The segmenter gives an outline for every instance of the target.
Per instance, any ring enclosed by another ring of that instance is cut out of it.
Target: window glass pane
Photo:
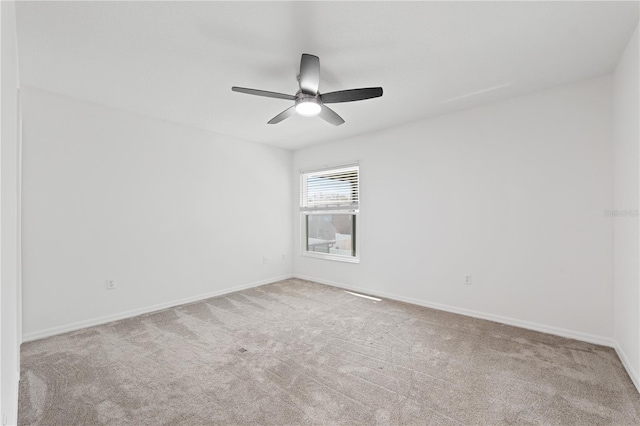
[[[344,256],[355,257],[355,215],[351,214],[312,214],[306,215],[307,221],[307,251],[312,252],[325,253]]]

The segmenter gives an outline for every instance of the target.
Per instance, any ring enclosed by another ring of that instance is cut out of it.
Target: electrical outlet
[[[116,285],[115,280],[107,280],[106,283],[106,288],[107,290],[111,290],[116,289]]]
[[[472,277],[470,274],[468,274],[464,276],[464,284],[469,285],[471,285]]]
[[[269,258],[266,256],[264,256],[263,259],[263,264],[265,264],[269,263]]]
[[[284,254],[282,254],[281,257],[282,262],[284,262],[286,259],[286,255]]]

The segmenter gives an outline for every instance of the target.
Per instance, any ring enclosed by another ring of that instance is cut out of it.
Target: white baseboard
[[[618,343],[615,339],[537,323],[466,309],[397,295],[389,293],[372,291],[368,289],[313,277],[298,274],[294,274],[295,278],[302,279],[375,296],[408,303],[476,318],[489,320],[518,327],[596,344],[613,348],[620,359],[629,376],[639,393],[640,393],[640,376],[628,359],[626,355]]]
[[[198,295],[166,302],[159,304],[118,313],[76,322],[33,332],[24,334],[22,341],[27,342],[67,332],[115,321],[140,315],[180,305],[194,302],[205,299],[235,292],[267,284],[286,279],[291,278],[292,274],[288,274],[259,281]]]
[[[373,291],[369,289],[314,277],[297,274],[288,274],[221,290],[207,293],[132,310],[82,321],[25,334],[22,341],[27,342],[63,333],[127,318],[201,300],[251,288],[294,277],[302,279],[392,300],[404,302],[435,309],[514,326],[605,346],[614,348],[636,388],[640,391],[640,377],[631,364],[623,351],[614,339],[537,323],[456,307],[398,295],[385,292]],[[7,420],[17,422],[18,403],[14,405],[14,419]],[[16,383],[16,401],[19,390],[19,374]]]
[[[413,304],[439,310],[492,321],[504,324],[564,337],[596,344],[614,348],[616,347],[616,342],[614,339],[557,327],[511,318],[453,306],[402,296],[390,293],[375,291],[368,289],[308,276],[296,274],[293,274],[295,278],[303,279],[333,286],[379,297]]]
[[[616,341],[614,348],[616,352],[627,372],[639,393],[640,393],[640,378],[638,374],[635,370],[622,349]]]

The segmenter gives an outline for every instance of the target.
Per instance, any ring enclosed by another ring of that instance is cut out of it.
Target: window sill
[[[356,264],[360,262],[360,259],[356,257],[349,257],[337,255],[328,254],[303,251],[301,256],[312,258],[334,261],[349,263],[354,263]]]

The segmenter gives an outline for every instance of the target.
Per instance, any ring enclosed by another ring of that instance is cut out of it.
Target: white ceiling
[[[21,84],[254,141],[292,149],[373,131],[566,83],[612,73],[639,19],[638,2],[606,2],[167,2],[22,2],[17,5],[18,41]],[[317,118],[294,117],[272,126],[267,121],[291,105],[290,101],[257,97],[231,92],[232,85],[293,94],[297,91],[296,76],[302,52],[320,56],[321,68],[320,92],[382,85],[385,94],[382,98],[331,106],[347,122],[337,128]]]

